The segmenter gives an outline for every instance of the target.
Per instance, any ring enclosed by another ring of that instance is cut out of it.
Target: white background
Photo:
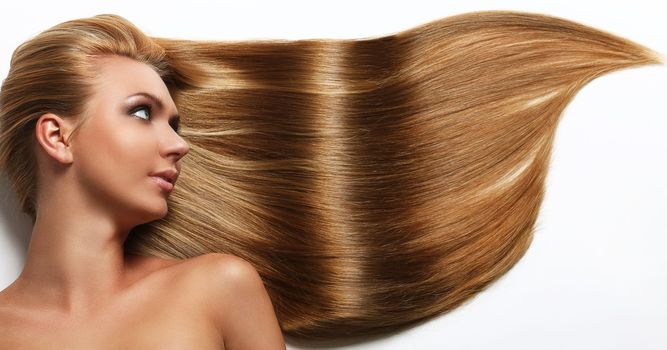
[[[667,253],[667,165],[667,120],[666,116],[667,70],[666,66],[645,66],[611,73],[595,80],[584,87],[566,109],[559,125],[547,182],[546,196],[538,220],[535,240],[525,256],[508,274],[462,307],[407,331],[354,343],[343,341],[316,345],[288,340],[288,349],[397,349],[667,349]],[[61,1],[45,2],[12,0],[0,3],[0,77],[5,78],[13,49],[33,35],[62,21],[104,13],[115,13],[126,17],[150,35],[186,39],[253,39],[360,38],[389,34],[436,19],[464,12],[491,9],[530,11],[555,15],[596,27],[641,43],[667,55],[667,11],[657,1],[589,2],[580,1],[564,4],[548,1],[471,1],[446,3],[442,1],[311,1],[241,1],[225,4],[191,0],[180,2],[98,1],[75,2]],[[0,289],[8,285],[20,274],[30,233],[30,221],[19,212],[3,175],[0,185]]]

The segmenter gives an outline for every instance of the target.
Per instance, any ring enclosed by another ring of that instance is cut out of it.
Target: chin
[[[159,209],[158,214],[159,215],[158,219],[164,218],[168,213],[168,206],[165,200],[165,205]]]
[[[163,218],[167,215],[168,211],[168,206],[166,200],[163,200],[161,204],[155,204],[150,208],[144,208],[146,218],[145,221],[148,222],[158,220]]]

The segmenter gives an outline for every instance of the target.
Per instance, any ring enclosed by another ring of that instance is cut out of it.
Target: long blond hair
[[[34,161],[29,155],[32,125],[38,113],[64,106],[56,111],[75,116],[78,110],[68,97],[85,91],[86,76],[57,76],[66,61],[35,55],[43,42],[57,43],[58,54],[91,38],[97,45],[84,55],[123,54],[147,62],[161,72],[181,115],[181,133],[190,145],[166,218],[134,227],[124,246],[129,253],[172,258],[187,258],[210,252],[231,253],[252,262],[263,278],[284,332],[297,338],[328,339],[393,331],[452,310],[499,278],[519,260],[530,245],[540,207],[556,127],[564,108],[580,88],[602,74],[629,67],[662,63],[657,53],[639,44],[569,20],[534,13],[486,11],[448,17],[387,36],[353,40],[311,40],[197,41],[146,37],[123,17],[106,15],[66,22],[46,31],[17,49],[0,95],[0,168],[7,172],[24,211],[34,217]],[[51,78],[62,83],[55,88],[40,91],[40,81],[49,86]],[[133,47],[135,51],[117,50],[115,45]]]

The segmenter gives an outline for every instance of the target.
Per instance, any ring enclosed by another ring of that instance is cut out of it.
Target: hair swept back
[[[49,112],[75,120],[74,130],[65,138],[70,142],[87,118],[86,103],[93,93],[93,80],[99,72],[96,58],[108,55],[122,55],[150,65],[163,79],[168,78],[164,49],[144,34],[133,24],[121,17],[112,15],[103,15],[95,17],[72,20],[56,25],[16,47],[11,58],[8,76],[3,80],[0,92],[0,169],[8,176],[10,185],[16,193],[21,210],[30,215],[34,223],[39,189],[38,164],[33,150],[37,143],[34,135],[36,122],[42,114]]]
[[[165,218],[135,227],[124,244],[127,251],[137,254],[184,259],[212,251],[234,254],[252,262],[264,280],[284,332],[291,336],[320,339],[372,334],[395,330],[452,310],[494,282],[521,259],[531,242],[542,199],[555,131],[563,109],[582,86],[605,73],[629,67],[661,63],[659,54],[627,39],[567,20],[540,14],[504,11],[484,11],[451,16],[387,36],[350,40],[319,39],[315,40],[197,41],[152,37],[164,51],[164,79],[181,114],[182,136],[191,144]],[[45,93],[23,79],[2,89],[2,168],[7,170],[20,199],[26,197],[34,183],[22,128],[12,118],[30,119],[14,102],[19,93]],[[136,30],[120,16],[103,15],[62,27],[62,35],[80,39],[122,26],[132,33]],[[56,106],[73,92],[60,87],[48,90]],[[40,68],[36,65],[11,74],[28,76]],[[137,52],[160,52],[150,43]],[[146,38],[133,34],[142,44]]]

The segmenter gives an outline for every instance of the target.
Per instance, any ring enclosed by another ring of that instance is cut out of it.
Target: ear
[[[69,143],[65,141],[65,136],[69,137],[69,132],[71,129],[71,122],[52,113],[45,113],[38,119],[35,127],[36,139],[46,153],[59,162],[67,165],[73,161],[73,157]]]

